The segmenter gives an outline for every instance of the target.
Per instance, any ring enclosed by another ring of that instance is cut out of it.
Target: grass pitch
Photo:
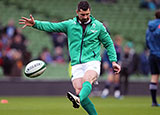
[[[74,109],[68,99],[64,97],[0,97],[0,100],[5,99],[9,100],[7,104],[4,104],[0,103],[0,115],[87,115],[85,111],[80,107],[79,109]],[[90,98],[95,105],[96,108],[99,115],[160,115],[160,107],[151,107],[151,101],[150,97],[124,97],[123,99],[119,100],[116,99],[112,97],[109,97],[105,99],[102,99],[98,97],[92,97]],[[158,101],[160,102],[160,97],[158,97]]]

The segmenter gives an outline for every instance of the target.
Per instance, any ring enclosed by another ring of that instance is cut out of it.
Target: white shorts
[[[99,78],[100,72],[100,68],[101,62],[99,61],[91,61],[86,63],[80,64],[79,64],[72,66],[72,79],[71,80],[77,79],[78,78],[82,78],[87,70],[93,70],[97,72]]]

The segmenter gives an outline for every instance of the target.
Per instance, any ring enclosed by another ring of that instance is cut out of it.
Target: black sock
[[[114,84],[114,91],[119,90],[120,90],[120,85],[118,84]]]
[[[149,86],[150,91],[152,99],[152,103],[155,104],[157,104],[156,96],[157,92],[157,85],[158,84],[154,83],[151,82]]]
[[[110,82],[106,82],[105,87],[105,89],[110,89],[111,82],[110,84]]]

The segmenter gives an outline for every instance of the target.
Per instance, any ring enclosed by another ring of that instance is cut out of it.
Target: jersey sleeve
[[[100,29],[100,33],[99,38],[101,42],[107,51],[107,54],[109,58],[110,62],[117,62],[117,57],[113,42],[109,34],[104,26],[102,25]]]
[[[32,27],[35,28],[39,30],[50,32],[60,32],[67,33],[67,27],[69,23],[69,21],[64,21],[56,23],[49,22],[45,21],[41,21],[35,20],[35,25]]]

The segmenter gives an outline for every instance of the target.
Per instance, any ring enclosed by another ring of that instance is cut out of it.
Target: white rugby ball
[[[24,73],[27,77],[32,78],[34,78],[40,76],[46,69],[46,63],[44,61],[40,60],[35,60],[30,62],[26,65]]]

